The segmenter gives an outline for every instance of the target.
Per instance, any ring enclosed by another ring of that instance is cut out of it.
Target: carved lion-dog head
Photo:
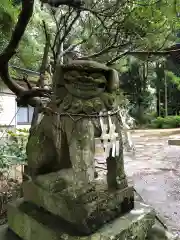
[[[84,60],[76,60],[71,62],[71,63],[66,65],[62,65],[63,74],[65,85],[66,88],[69,93],[76,97],[85,99],[89,99],[95,97],[104,92],[108,92],[111,93],[116,90],[119,86],[119,80],[117,71],[108,67],[105,65],[94,61]]]

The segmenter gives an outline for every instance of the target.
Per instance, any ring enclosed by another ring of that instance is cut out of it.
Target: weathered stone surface
[[[155,224],[150,229],[148,232],[146,239],[147,240],[180,240],[180,237],[174,235],[170,232],[169,232],[156,220]],[[23,238],[18,237],[12,230],[8,228],[8,225],[2,225],[4,226],[0,226],[0,240],[20,240]],[[86,239],[84,238],[88,238],[88,237],[81,237],[84,240]],[[90,239],[90,237],[95,235],[96,234],[89,236]],[[75,240],[75,237],[74,237],[74,240]],[[76,237],[76,238],[80,238],[78,237]],[[12,217],[14,217],[13,215]],[[63,239],[62,237],[61,239]],[[65,239],[67,240],[67,238]],[[109,225],[110,227],[110,224]]]
[[[44,184],[40,185],[38,180],[37,183],[32,181],[28,181],[24,183],[23,187],[24,197],[25,201],[31,202],[47,210],[53,214],[57,215],[64,219],[68,222],[72,223],[80,231],[84,233],[90,233],[95,231],[104,224],[125,213],[131,210],[134,206],[134,192],[132,187],[129,187],[122,189],[110,192],[108,191],[107,186],[102,184],[93,186],[94,185],[74,186],[69,184],[69,187],[63,189],[63,184],[58,178],[58,185],[56,185],[56,182],[50,181],[48,185],[48,181],[44,181]],[[53,175],[51,173],[51,180],[53,179]]]
[[[180,146],[180,139],[169,139],[168,142],[169,146],[170,145]]]
[[[8,228],[8,225],[2,225],[4,226],[0,226],[0,239],[3,240],[20,240],[20,239],[13,231]]]
[[[55,96],[48,104],[46,108],[47,112],[33,129],[30,134],[27,146],[27,154],[28,170],[29,174],[33,179],[39,175],[53,172],[68,168],[72,168],[76,177],[76,182],[82,181],[88,183],[94,180],[95,176],[95,166],[94,162],[95,146],[95,138],[100,138],[104,142],[107,140],[111,142],[113,151],[106,151],[107,169],[107,182],[109,189],[116,188],[120,181],[125,178],[123,155],[122,136],[121,137],[122,123],[119,113],[119,103],[116,102],[120,95],[118,71],[97,62],[86,60],[77,60],[62,66],[56,74],[57,79],[53,88]],[[59,92],[55,90],[59,85],[61,85]],[[107,131],[104,131],[104,125],[107,125]],[[67,93],[62,95],[62,91]]]
[[[114,239],[119,239],[123,240],[128,239],[132,239],[145,240],[147,234],[150,229],[154,223],[155,219],[155,214],[153,210],[148,206],[144,204],[137,202],[134,209],[130,212],[121,217],[118,218],[106,225],[93,234],[87,236],[80,234],[76,231],[72,227],[53,215],[51,215],[43,210],[38,208],[32,204],[23,202],[23,200],[20,200],[13,203],[9,204],[8,218],[9,226],[12,230],[18,234],[22,239],[27,240],[36,240],[34,239],[43,240],[57,240],[61,239],[68,240],[74,240],[78,239],[87,240],[103,239],[108,240]]]
[[[156,222],[153,226],[152,228],[149,232],[147,236],[146,240],[180,240],[180,237],[176,236],[169,232],[161,226],[162,227],[158,226],[161,225]],[[5,225],[0,227],[0,239],[3,240],[21,240],[23,239],[19,237],[10,229],[9,229],[7,225]],[[80,237],[84,240],[85,237]]]
[[[170,232],[165,229],[164,228],[161,224],[156,221],[156,222],[153,226],[149,232],[147,236],[147,240],[180,240],[180,237],[176,236]]]

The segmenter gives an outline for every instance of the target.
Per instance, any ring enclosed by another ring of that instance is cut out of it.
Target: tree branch
[[[53,15],[54,21],[55,21],[57,30],[55,36],[52,47],[52,48],[55,53],[55,49],[58,43],[59,43],[59,39],[62,31],[65,26],[65,30],[66,28],[67,23],[68,25],[68,19],[72,13],[72,11],[71,13],[69,8],[69,11],[63,15],[61,12],[61,17],[57,20],[55,15]],[[68,15],[67,19],[66,16],[66,15]]]
[[[125,52],[120,54],[106,63],[107,66],[110,66],[111,65],[118,60],[127,55],[128,55],[129,52],[127,51]]]
[[[22,10],[19,16],[18,21],[16,25],[13,33],[9,43],[2,54],[5,59],[3,60],[8,61],[9,61],[12,56],[16,53],[16,50],[22,37],[24,34],[26,28],[31,17],[33,12],[34,0],[23,0],[22,3]]]
[[[0,75],[3,81],[9,88],[9,89],[17,95],[19,95],[22,91],[26,90],[10,78],[8,70],[8,65],[9,61],[13,56],[15,53],[21,39],[24,33],[28,23],[31,17],[33,12],[34,0],[30,0],[28,1],[23,1],[22,4],[22,10],[19,16],[18,21],[16,25],[10,41],[9,43],[3,52],[0,56]]]
[[[44,86],[44,75],[47,67],[48,61],[48,57],[50,46],[50,35],[47,29],[47,27],[45,23],[45,21],[43,21],[43,25],[46,38],[46,42],[45,43],[43,56],[40,69],[40,75],[39,80],[37,84],[37,86],[43,88]]]
[[[177,48],[176,45],[169,48],[166,48],[165,51],[127,51],[119,55],[108,62],[107,65],[110,65],[114,63],[114,62],[127,55],[138,56],[146,56],[148,58],[151,56],[166,56],[170,55],[170,56],[175,58],[179,56],[176,54],[179,54],[180,56],[180,48]]]
[[[61,48],[62,42],[63,44],[66,38],[70,32],[73,26],[78,19],[80,15],[80,14],[79,10],[76,14],[76,15],[70,23],[68,27],[67,28],[65,27],[64,33],[62,37],[61,36],[61,40],[60,38],[57,45],[57,50],[56,54],[55,65],[58,63],[61,57]]]
[[[178,49],[165,48],[167,49],[164,51],[148,51],[150,52],[146,51],[136,51],[132,52],[134,51],[130,52],[131,51],[127,52],[126,51],[126,55],[137,55],[141,56],[145,55],[149,56],[151,55],[160,56],[164,56],[169,55],[174,53],[178,53],[180,52],[180,48]]]
[[[92,58],[99,57],[99,56],[104,54],[108,52],[109,50],[118,48],[123,47],[124,47],[130,43],[126,43],[126,44],[117,45],[113,45],[113,44],[109,46],[108,46],[100,51],[91,55],[85,56],[78,58],[78,60],[86,60]]]
[[[28,24],[33,12],[34,0],[23,0],[22,3],[22,9],[19,15],[19,17],[17,23],[13,32],[9,43],[0,56],[0,76],[2,80],[12,92],[16,94],[18,98],[22,98],[20,97],[23,96],[23,100],[30,100],[31,96],[31,92],[32,93],[32,97],[43,96],[43,90],[46,96],[47,90],[34,89],[30,89],[30,90],[23,87],[18,84],[10,77],[9,72],[8,66],[9,60],[13,57],[16,52],[16,50]],[[34,106],[35,102],[36,104],[40,104],[39,100],[36,98],[30,101]],[[25,99],[26,94],[27,95],[27,99]],[[37,94],[34,93],[37,92]]]
[[[61,53],[59,54],[59,58],[63,57],[66,53],[72,52],[74,48],[82,44],[85,40],[82,40],[82,41],[76,44],[73,44],[71,45],[65,50]]]
[[[23,79],[22,79],[27,85],[28,89],[32,89],[32,87],[27,78],[29,77],[27,76],[23,76]]]
[[[73,26],[78,19],[80,15],[80,11],[79,13],[78,11],[76,15],[69,25],[64,34],[60,40],[60,43],[63,43],[66,37],[67,37],[71,30]]]

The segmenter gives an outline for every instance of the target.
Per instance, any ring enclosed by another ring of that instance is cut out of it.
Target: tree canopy
[[[25,104],[35,105],[40,102],[40,97],[49,95],[51,92],[42,88],[34,89],[25,89],[13,82],[8,73],[8,64],[11,63],[34,70],[42,72],[41,78],[47,69],[47,65],[52,64],[51,74],[54,73],[56,65],[62,62],[67,62],[73,59],[93,59],[114,67],[122,73],[123,68],[125,78],[130,78],[130,86],[132,89],[133,81],[141,83],[146,82],[144,89],[147,93],[149,84],[147,76],[149,67],[144,67],[151,65],[151,72],[155,73],[154,63],[164,61],[163,58],[169,55],[176,55],[176,60],[180,50],[176,48],[168,48],[177,43],[178,39],[178,32],[180,28],[179,17],[179,4],[174,0],[140,0],[122,1],[114,0],[110,1],[104,0],[100,1],[94,0],[85,1],[75,0],[71,1],[67,0],[27,0],[2,0],[0,4],[0,30],[1,34],[0,41],[0,66],[1,64],[0,74],[2,79],[5,83],[21,100]],[[138,63],[127,63],[130,54],[142,60]],[[144,75],[138,71],[143,69],[147,72]],[[144,91],[140,99],[147,97]],[[138,74],[132,75],[133,71]]]
[[[177,32],[180,26],[178,19],[178,4],[173,0],[166,1],[166,0],[157,1],[153,0],[147,1],[119,1],[115,0],[111,1],[86,1],[83,6],[73,8],[67,4],[67,6],[63,5],[58,8],[54,8],[46,4],[41,9],[41,3],[36,0],[34,6],[34,12],[20,43],[14,62],[19,65],[38,70],[43,53],[43,44],[45,44],[45,34],[43,24],[44,21],[50,34],[53,48],[62,42],[67,46],[71,44],[80,44],[75,53],[82,58],[90,58],[105,62],[113,63],[120,59],[126,51],[140,50],[153,51],[158,51],[175,43]],[[10,38],[13,28],[17,21],[18,14],[20,13],[21,6],[20,1],[10,0],[6,1],[2,0],[0,4],[0,16],[1,20],[0,31],[1,31],[0,46],[1,52],[5,47]],[[55,49],[51,49],[53,55],[57,54]]]

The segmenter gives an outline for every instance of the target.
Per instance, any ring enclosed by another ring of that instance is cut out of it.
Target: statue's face
[[[77,98],[89,99],[97,96],[101,93],[104,92],[106,87],[107,81],[105,77],[102,73],[90,72],[70,70],[66,72],[65,71],[64,76],[65,86],[69,93],[70,93],[74,96],[79,97]]]

